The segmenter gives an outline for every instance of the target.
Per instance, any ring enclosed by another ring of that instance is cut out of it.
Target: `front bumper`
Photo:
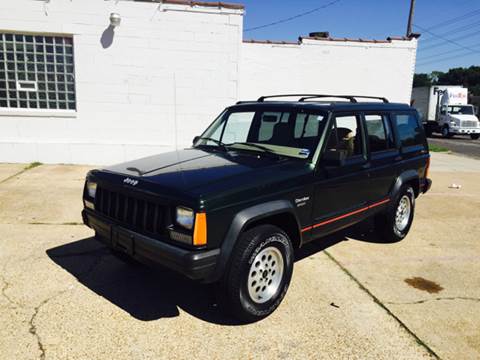
[[[458,128],[450,127],[449,131],[452,133],[457,134],[480,134],[480,128]]]
[[[208,282],[215,270],[221,249],[192,251],[180,248],[143,235],[124,228],[112,221],[92,211],[84,209],[82,213],[84,223],[95,231],[96,238],[112,249],[118,251],[122,252],[141,262],[149,265],[153,264],[163,266],[178,272],[192,279]]]

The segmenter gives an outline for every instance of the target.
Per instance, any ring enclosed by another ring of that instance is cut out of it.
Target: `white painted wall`
[[[233,9],[112,0],[52,0],[48,3],[34,0],[0,0],[0,31],[64,34],[73,35],[74,40],[77,111],[74,115],[57,112],[19,111],[0,110],[0,162],[24,162],[110,164],[187,146],[225,107],[240,99],[252,99],[268,93],[313,92],[372,94],[386,96],[394,101],[409,102],[417,41],[396,41],[384,44],[306,40],[300,45],[274,45],[242,43],[243,11]],[[110,12],[120,13],[122,20],[121,26],[116,28],[111,47],[104,48],[101,43],[102,35],[108,26]]]
[[[387,97],[391,102],[409,103],[413,80],[417,43],[415,39],[407,41],[401,40],[393,40],[389,43],[377,43],[304,39],[301,44],[295,45],[244,43],[242,47],[239,94],[241,99],[254,99],[266,94],[299,93],[313,93],[370,95]]]
[[[237,100],[238,64],[242,30],[242,10],[206,7],[123,1],[84,0],[53,0],[46,4],[42,1],[24,0],[0,0],[0,30],[41,33],[73,34],[74,44],[77,99],[77,112],[75,117],[55,116],[38,116],[38,112],[16,112],[0,110],[0,162],[25,162],[109,164],[189,145],[193,137],[201,132],[223,108]],[[111,47],[103,48],[101,43],[102,33],[108,28],[110,12],[118,12],[122,18],[121,26],[116,29]]]

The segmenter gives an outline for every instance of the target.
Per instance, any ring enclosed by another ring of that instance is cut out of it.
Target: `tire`
[[[375,229],[382,242],[391,243],[397,242],[402,240],[407,236],[414,218],[415,200],[415,194],[413,188],[409,185],[404,185],[400,190],[398,195],[393,204],[386,212],[379,214],[375,217]]]
[[[470,134],[471,139],[474,140],[478,140],[480,138],[480,134]]]
[[[442,129],[442,137],[447,138],[452,138],[454,134],[449,131],[449,129],[448,125],[444,125],[444,127]]]
[[[233,316],[242,322],[249,323],[257,321],[270,315],[280,304],[287,292],[293,271],[294,255],[291,241],[286,233],[278,227],[270,225],[261,225],[245,232],[241,235],[232,253],[229,268],[221,283],[221,289],[223,297],[223,304]]]
[[[426,136],[427,137],[432,137],[433,133],[433,129],[431,125],[427,124],[425,124],[424,128]]]

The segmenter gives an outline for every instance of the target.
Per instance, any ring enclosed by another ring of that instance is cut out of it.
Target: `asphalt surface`
[[[444,147],[458,154],[472,157],[480,159],[480,139],[476,140],[472,140],[469,136],[457,135],[452,138],[448,139],[443,138],[439,135],[434,135],[428,139],[428,142],[435,145]]]
[[[255,324],[241,325],[220,311],[212,288],[190,281],[169,271],[129,265],[118,260],[102,245],[92,238],[92,231],[80,224],[81,196],[84,176],[89,167],[52,165],[43,165],[26,171],[22,165],[0,164],[0,359],[11,359],[265,359],[367,359],[480,358],[480,245],[477,234],[480,230],[480,188],[478,184],[480,162],[449,154],[433,154],[431,173],[434,188],[416,201],[416,217],[410,233],[404,241],[386,245],[374,236],[368,223],[340,234],[313,242],[297,252],[293,279],[285,300],[273,315]],[[461,189],[449,188],[452,182],[463,185]]]

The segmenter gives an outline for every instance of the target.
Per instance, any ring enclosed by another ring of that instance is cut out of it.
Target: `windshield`
[[[325,112],[284,110],[259,108],[250,110],[231,109],[226,112],[216,119],[195,144],[195,146],[210,146],[232,148],[252,151],[273,153],[280,155],[306,159],[311,159],[315,153],[326,117]]]
[[[473,106],[449,106],[448,108],[448,112],[453,115],[461,114],[468,115],[474,115]]]

